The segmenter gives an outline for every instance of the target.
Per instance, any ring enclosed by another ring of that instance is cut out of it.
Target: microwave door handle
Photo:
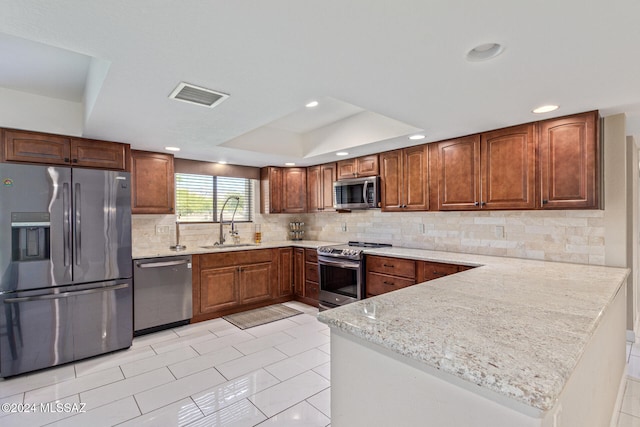
[[[365,182],[364,180],[363,193],[363,203],[367,204],[367,188],[369,184],[369,182],[367,179]]]

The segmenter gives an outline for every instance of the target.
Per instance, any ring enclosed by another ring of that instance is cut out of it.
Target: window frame
[[[254,179],[250,178],[191,173],[178,172],[174,174],[174,181],[176,190],[175,201],[175,206],[176,220],[181,223],[190,224],[220,224],[220,213],[219,209],[226,198],[222,201],[218,199],[221,192],[219,184],[220,180],[228,179],[233,180],[241,180],[244,187],[244,193],[240,195],[246,200],[247,205],[245,213],[241,215],[241,219],[233,219],[237,223],[252,223],[255,219],[255,184]],[[211,178],[211,220],[202,219],[196,220],[191,220],[185,219],[185,216],[181,216],[178,204],[179,200],[179,186],[178,181],[181,176],[194,176]],[[232,200],[226,205],[224,222],[230,221],[233,210],[235,206]],[[237,212],[241,212],[242,206]],[[228,212],[229,218],[225,218]],[[226,190],[223,186],[222,191]]]

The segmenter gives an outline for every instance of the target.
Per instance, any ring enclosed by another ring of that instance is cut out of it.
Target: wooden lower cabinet
[[[278,266],[278,281],[279,285],[278,287],[280,296],[293,294],[294,288],[294,248],[283,248],[278,250],[278,255],[279,259]]]
[[[260,249],[254,250],[193,255],[193,321],[205,320],[274,303],[290,300],[290,296],[279,296],[278,277],[279,249]]]
[[[239,288],[237,285],[237,267],[225,267],[219,268],[206,269],[200,272],[200,280],[201,284],[200,291],[200,303],[196,311],[194,306],[194,312],[203,313],[217,311],[236,306],[240,303]]]
[[[398,258],[369,255],[366,259],[366,296],[371,297],[438,278],[470,269],[475,267],[453,264],[441,263],[426,261],[420,261]]]
[[[319,298],[319,281],[318,276],[317,253],[315,249],[306,249],[296,248],[294,251],[294,276],[295,298],[298,300],[310,305],[317,306]]]
[[[305,250],[301,248],[294,248],[294,264],[293,271],[294,289],[294,293],[296,297],[304,297],[305,270]]]
[[[238,267],[238,281],[240,289],[240,304],[247,304],[272,299],[272,282],[271,278],[272,262],[257,264],[250,264]]]

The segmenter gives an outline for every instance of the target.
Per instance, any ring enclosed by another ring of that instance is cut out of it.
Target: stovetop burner
[[[323,256],[328,256],[338,258],[345,258],[354,260],[358,260],[362,259],[363,251],[364,248],[373,248],[390,247],[393,245],[384,243],[368,242],[350,241],[346,244],[319,247],[317,250],[318,255]]]

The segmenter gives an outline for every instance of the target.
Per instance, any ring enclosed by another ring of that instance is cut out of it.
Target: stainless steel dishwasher
[[[188,323],[192,315],[192,262],[191,255],[180,255],[167,257],[138,259],[134,261],[134,334],[139,335],[179,325]]]

